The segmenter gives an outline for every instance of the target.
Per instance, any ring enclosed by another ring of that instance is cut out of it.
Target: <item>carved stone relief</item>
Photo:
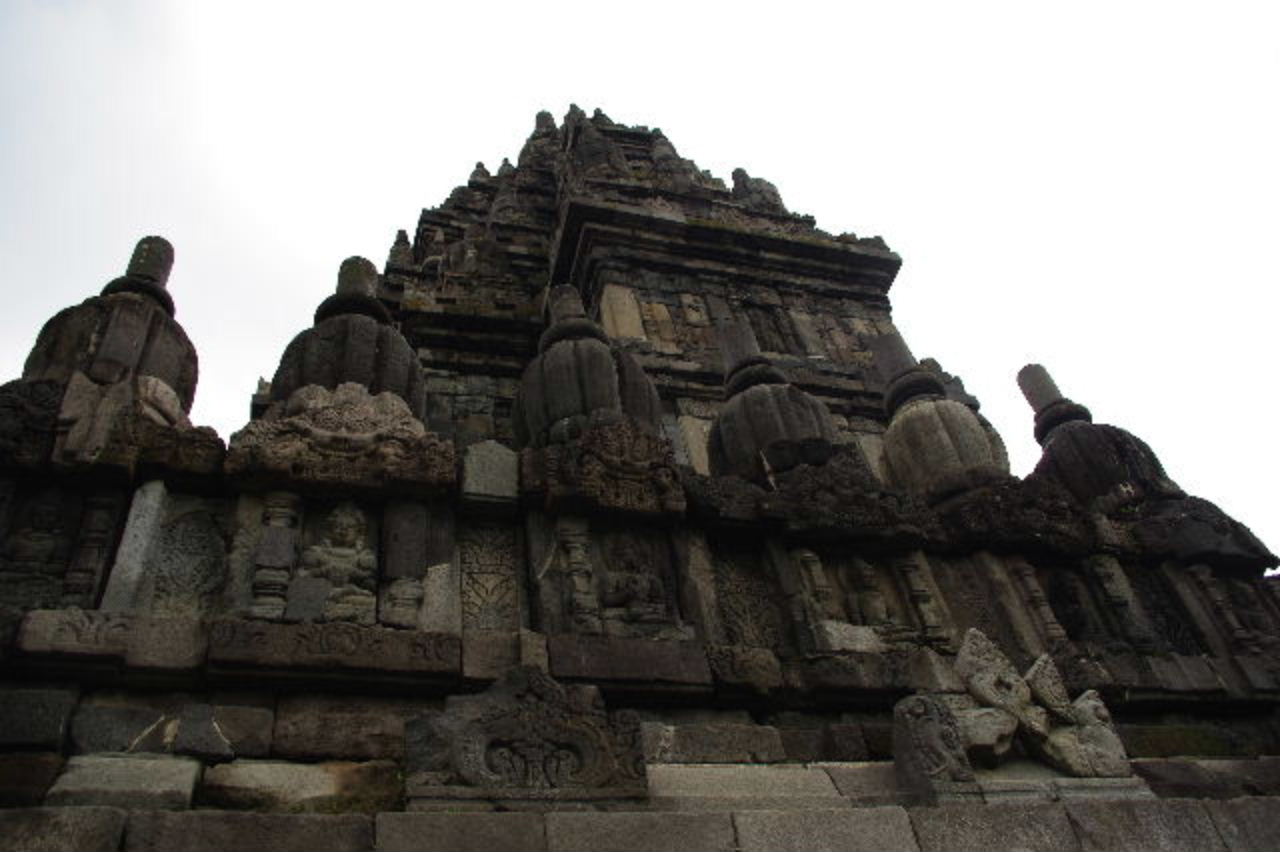
[[[500,630],[515,630],[521,626],[521,610],[516,529],[508,524],[466,524],[459,529],[458,546],[462,574],[461,579],[463,629]]]
[[[0,545],[0,602],[22,608],[54,607],[60,604],[79,520],[79,500],[55,487],[47,487],[22,497],[20,489],[13,500],[8,531]]]
[[[307,534],[311,543],[302,549],[295,574],[289,585],[285,617],[289,620],[310,621],[347,621],[369,626],[376,622],[377,557],[369,542],[377,539],[369,532],[369,522],[362,510],[348,501],[325,512],[310,512]]]
[[[742,552],[728,552],[714,547],[716,587],[721,619],[729,644],[770,649],[777,653],[789,645],[789,638],[782,614],[777,604],[783,598],[777,584],[765,571],[758,556]]]
[[[221,592],[227,581],[227,546],[225,534],[214,514],[203,508],[194,508],[165,521],[160,528],[158,540],[152,553],[148,572],[151,585],[150,612],[155,615],[198,617],[219,608]]]
[[[541,670],[528,666],[513,668],[485,692],[475,696],[450,696],[445,711],[421,716],[406,723],[406,766],[412,793],[429,794],[432,788],[471,787],[480,795],[513,797],[602,792],[636,796],[644,793],[644,757],[640,745],[639,718],[629,713],[608,714],[596,687],[583,685],[563,686]]]

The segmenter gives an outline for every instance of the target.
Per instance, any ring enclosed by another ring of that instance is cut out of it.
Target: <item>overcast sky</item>
[[[892,293],[896,320],[918,357],[933,356],[964,379],[1009,445],[1015,474],[1026,474],[1038,459],[1031,418],[1013,377],[1030,360],[1046,364],[1066,394],[1148,441],[1181,486],[1218,503],[1279,549],[1274,360],[1280,231],[1280,54],[1275,4],[985,3],[510,3],[77,3],[0,1],[0,256],[6,299],[0,318],[0,381],[16,377],[43,321],[121,274],[136,238],[157,232],[174,242],[176,314],[199,350],[201,376],[193,418],[226,436],[244,424],[257,376],[271,376],[287,340],[307,325],[346,255],[365,254],[381,268],[397,227],[412,230],[421,208],[437,205],[482,160],[494,171],[504,155],[514,159],[541,108],[561,118],[572,102],[625,123],[661,127],[682,154],[726,180],[737,165],[776,183],[791,210],[814,215],[823,229],[882,235],[905,261]]]

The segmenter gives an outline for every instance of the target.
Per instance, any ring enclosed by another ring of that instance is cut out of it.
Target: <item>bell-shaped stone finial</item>
[[[126,271],[126,276],[148,281],[160,287],[166,286],[174,261],[174,248],[165,238],[158,236],[145,236],[136,245]]]
[[[946,392],[939,375],[929,370],[921,368],[902,337],[897,331],[874,338],[870,344],[876,368],[886,384],[884,404],[886,412],[891,418],[907,401],[922,397],[944,397]]]
[[[750,325],[742,321],[730,321],[720,325],[720,340],[725,372],[725,402],[712,425],[708,446],[708,460],[712,475],[734,475],[757,482],[765,482],[771,474],[784,472],[802,464],[823,465],[834,452],[835,430],[829,411],[822,402],[790,384],[785,375],[763,356]]]
[[[1008,476],[1008,461],[999,438],[987,429],[969,406],[948,397],[940,375],[919,365],[900,335],[895,332],[878,338],[871,346],[881,375],[887,380],[884,408],[891,419],[884,435],[883,467],[886,478],[891,484],[921,496],[932,503]]]
[[[559,285],[548,290],[545,303],[548,325],[539,340],[538,354],[524,371],[512,416],[518,445],[539,447],[549,443],[559,443],[581,432],[591,422],[629,417],[647,431],[657,434],[661,431],[661,405],[654,386],[632,355],[615,347],[601,326],[587,317],[580,295],[573,286]]]
[[[157,236],[147,236],[138,241],[131,256],[125,275],[109,282],[102,290],[102,296],[123,293],[133,293],[148,297],[158,303],[171,318],[175,313],[173,299],[165,288],[171,271],[174,259],[174,248],[165,238]]]
[[[1091,422],[1092,416],[1088,409],[1063,396],[1045,367],[1038,364],[1028,364],[1018,372],[1017,381],[1024,396],[1035,413],[1035,437],[1040,444],[1044,445],[1052,431],[1062,424],[1076,421]]]
[[[352,256],[343,261],[339,269],[336,293],[341,296],[362,296],[373,297],[376,293],[378,274],[376,268],[372,262],[363,257],[357,256]]]
[[[351,256],[343,261],[339,269],[335,293],[323,301],[315,312],[314,321],[317,325],[326,320],[343,315],[361,315],[369,317],[381,324],[389,324],[392,318],[385,306],[376,298],[379,276],[376,268],[372,262],[362,256]]]

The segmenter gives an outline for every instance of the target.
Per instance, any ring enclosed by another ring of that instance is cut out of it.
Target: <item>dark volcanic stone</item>
[[[60,750],[63,746],[70,717],[78,697],[78,690],[71,688],[6,687],[0,690],[0,747],[41,748]]]
[[[130,814],[124,846],[125,852],[223,852],[230,849],[252,849],[264,852],[362,852],[373,848],[372,818],[360,815],[285,815],[206,811],[183,813],[137,812]]]
[[[0,807],[28,807],[41,804],[49,787],[60,771],[64,763],[62,754],[43,752],[19,752],[0,755]]]
[[[51,807],[8,810],[0,810],[0,852],[114,852],[118,849],[125,824],[126,814],[123,810],[105,807]]]

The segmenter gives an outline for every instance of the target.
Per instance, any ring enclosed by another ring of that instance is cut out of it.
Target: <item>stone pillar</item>
[[[163,481],[154,480],[143,484],[134,494],[123,535],[106,587],[100,609],[110,612],[132,612],[145,579],[145,568],[156,541],[167,497],[167,490]]]
[[[300,499],[290,492],[274,492],[265,495],[262,520],[264,528],[253,556],[252,599],[250,613],[253,617],[274,620],[282,618],[285,611],[288,587],[298,555],[300,527]]]

